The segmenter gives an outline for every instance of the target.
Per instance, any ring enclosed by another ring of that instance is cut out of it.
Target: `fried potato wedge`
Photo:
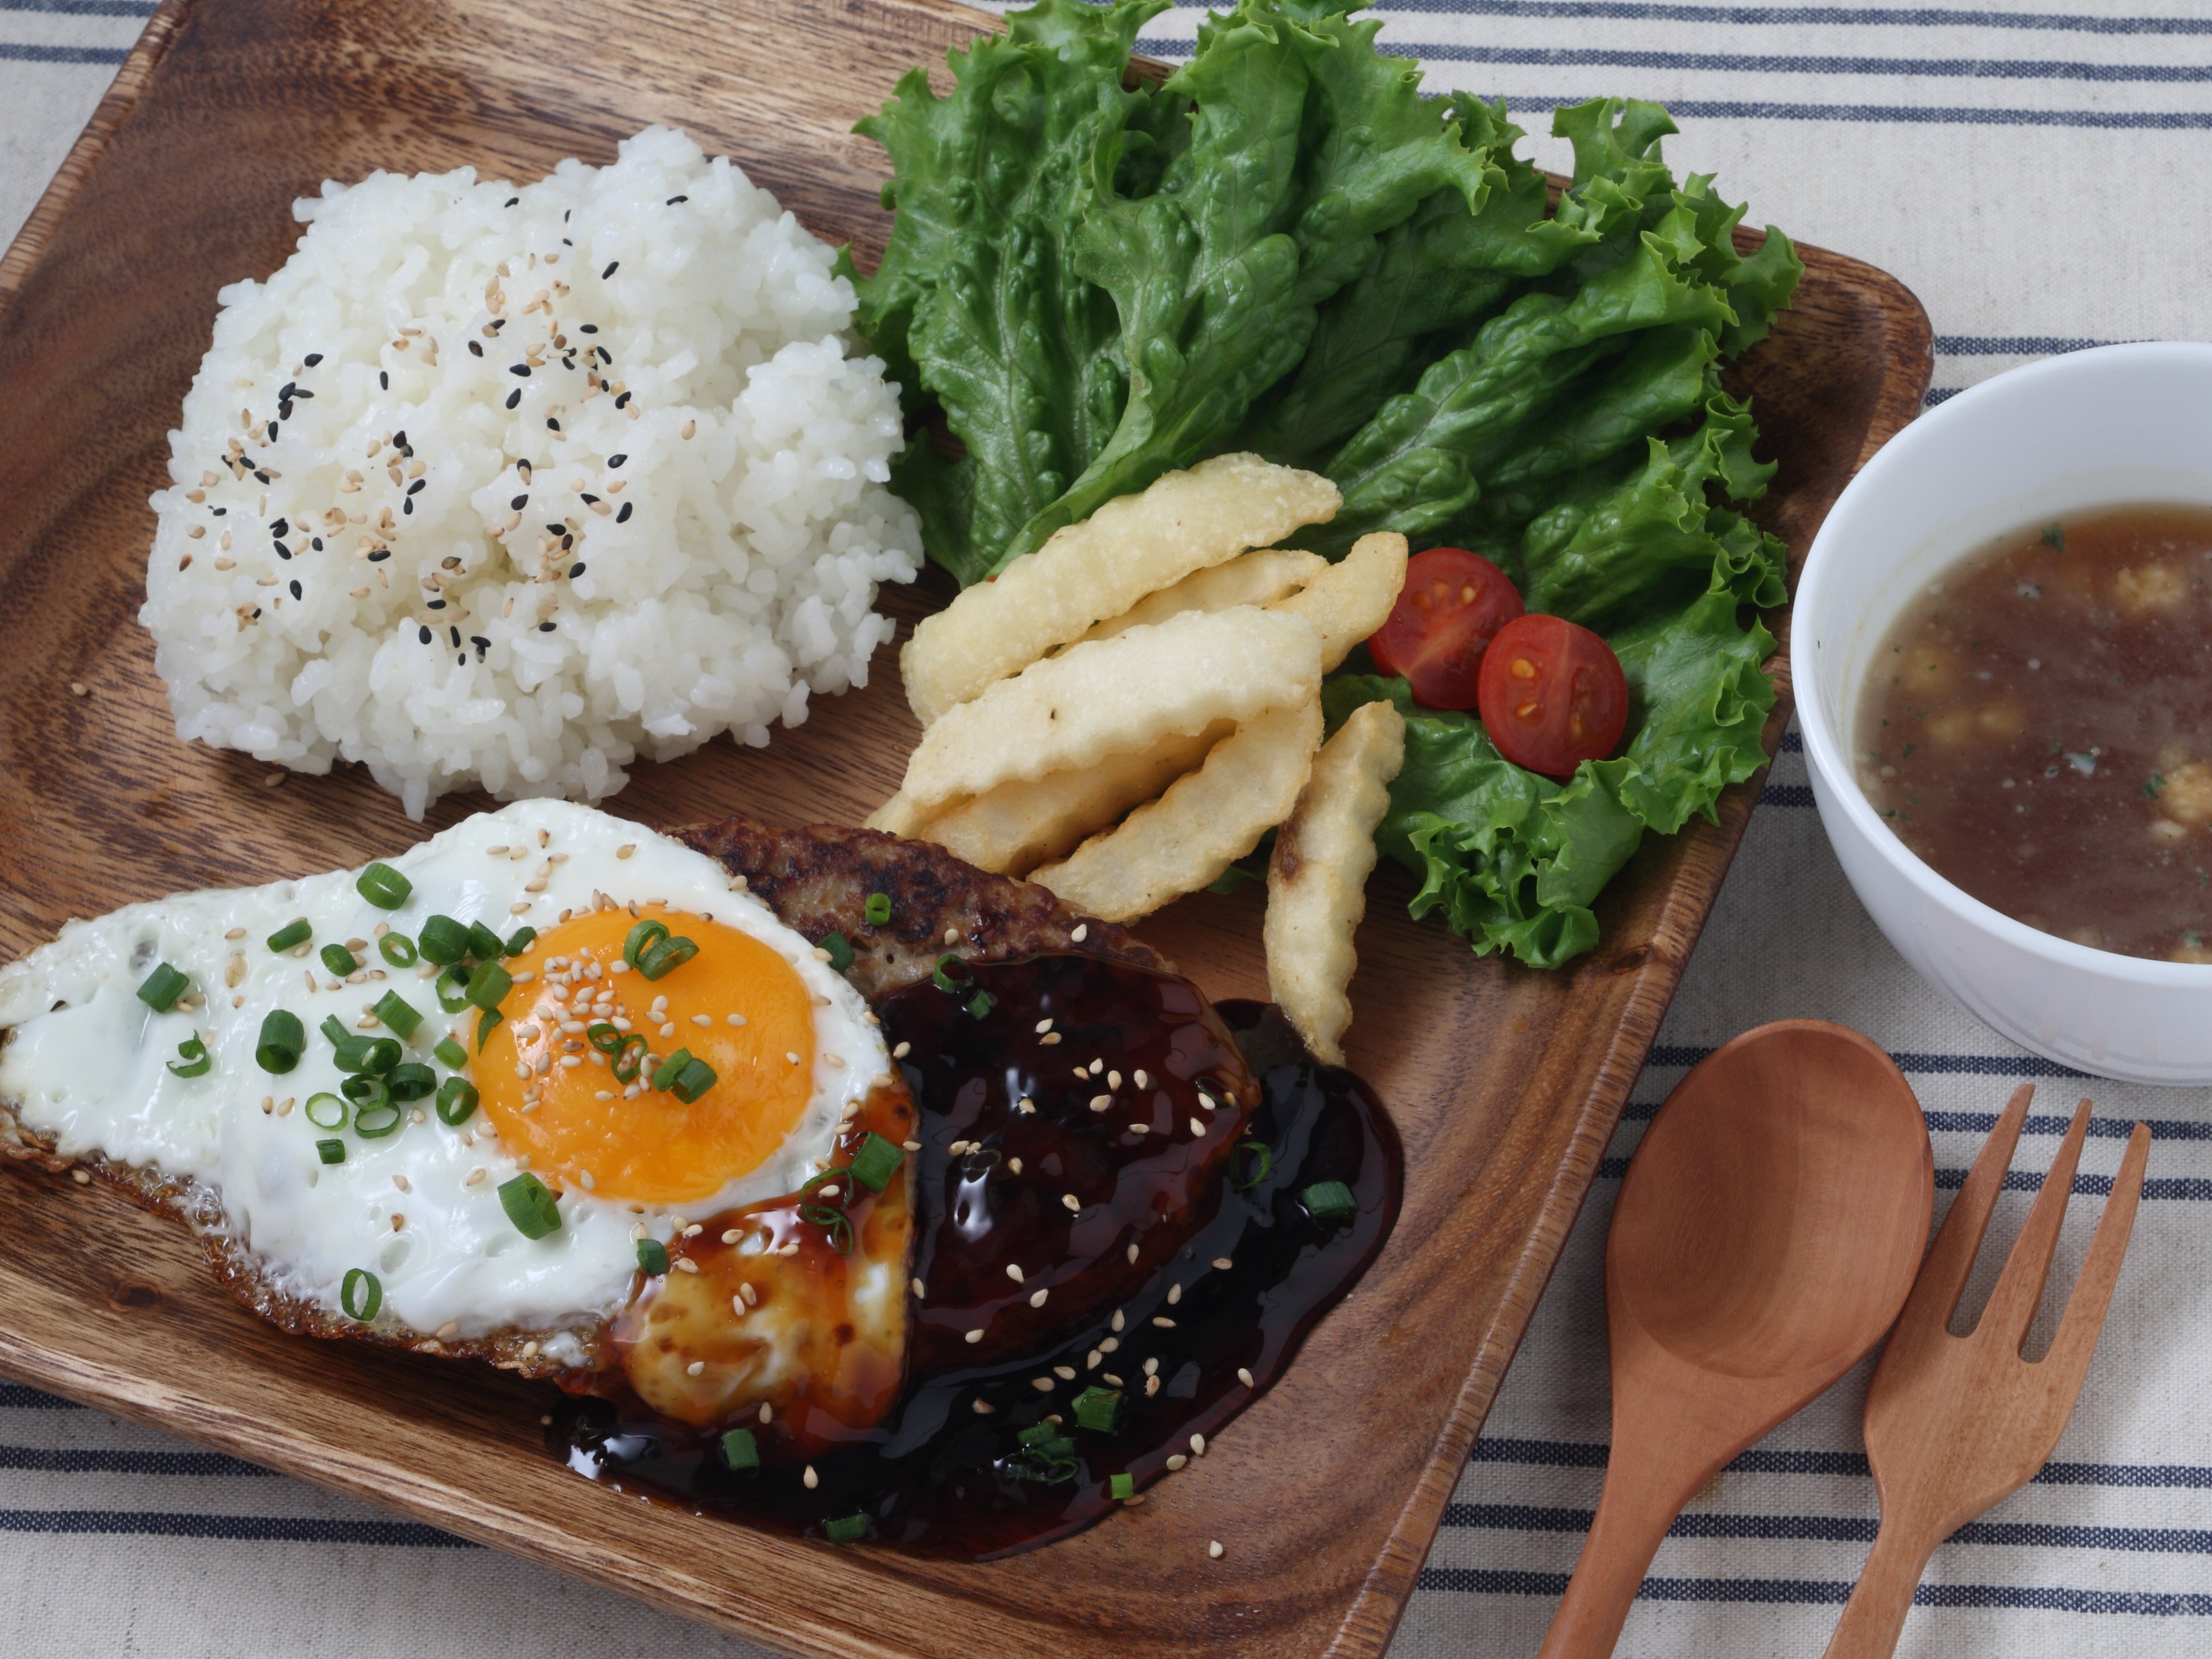
[[[1136,919],[1214,881],[1291,812],[1312,768],[1323,720],[1316,697],[1252,719],[1212,750],[1202,766],[1170,787],[1159,799],[1135,810],[1119,827],[1082,843],[1066,860],[1033,871],[1030,877],[1078,911],[1115,922]]]
[[[1329,521],[1341,502],[1336,485],[1318,475],[1273,465],[1250,454],[1228,454],[1163,477],[1139,494],[1111,501],[1086,520],[1059,530],[1038,550],[1017,560],[994,580],[969,586],[945,610],[923,620],[901,653],[902,672],[909,702],[925,726],[1065,644],[1079,640],[1097,623],[1125,613],[1146,596],[1252,548],[1268,546],[1304,525]]]
[[[1303,616],[1251,606],[1216,612],[1191,612],[1106,640],[1083,642],[988,688],[979,697],[954,708],[927,729],[909,760],[901,793],[924,812],[1017,781],[1039,780],[1144,750],[1172,735],[1195,736],[1219,720],[1243,724],[1269,710],[1297,705],[1316,696],[1322,669],[1320,641],[1313,625]]]
[[[1387,619],[1405,581],[1408,562],[1407,541],[1402,534],[1375,532],[1358,539],[1342,561],[1328,567],[1298,591],[1271,603],[1269,609],[1305,616],[1322,635],[1324,672],[1336,668],[1353,647],[1375,634]]]
[[[1356,967],[1354,936],[1365,908],[1365,885],[1377,860],[1374,833],[1389,807],[1389,786],[1404,763],[1405,721],[1394,704],[1380,701],[1360,706],[1320,750],[1295,809],[1279,830],[1270,862],[1263,941],[1272,995],[1315,1057],[1331,1066],[1343,1063],[1341,1039],[1352,1018],[1346,988]]]
[[[1170,735],[1143,750],[1109,757],[1094,766],[1036,780],[1006,783],[930,819],[909,834],[936,843],[978,867],[1000,874],[1025,875],[1039,863],[1062,858],[1086,838],[1113,825],[1132,808],[1157,798],[1179,778],[1200,766],[1213,746],[1237,729],[1231,722],[1220,720],[1197,735]]]
[[[1242,605],[1267,605],[1288,597],[1332,568],[1322,556],[1306,550],[1269,548],[1248,552],[1226,562],[1199,571],[1145,598],[1127,612],[1096,625],[1084,637],[1088,640],[1111,637],[1137,626],[1152,625],[1190,611],[1216,611]]]
[[[932,815],[916,805],[902,790],[890,796],[864,821],[866,828],[909,838],[919,836]]]

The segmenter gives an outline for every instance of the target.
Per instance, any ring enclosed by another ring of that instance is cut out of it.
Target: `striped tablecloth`
[[[2010,1088],[2027,1078],[2043,1091],[1995,1237],[2008,1237],[2078,1094],[2100,1103],[2078,1191],[2101,1194],[2132,1117],[2154,1122],[2148,1201],[2080,1411],[2044,1474],[1939,1550],[1900,1650],[1914,1656],[2173,1655],[2212,1651],[2212,1273],[2207,1273],[2212,1130],[2206,1095],[2084,1082],[2017,1052],[1939,1000],[1885,945],[1848,890],[1819,828],[1794,740],[1788,744],[1600,1178],[1466,1474],[1393,1653],[1398,1659],[1533,1654],[1576,1555],[1601,1480],[1608,1418],[1601,1249],[1620,1175],[1656,1106],[1697,1057],[1746,1027],[1779,1016],[1818,1015],[1863,1029],[1898,1055],[1929,1114],[1943,1206]],[[1388,40],[1427,64],[1430,85],[1506,95],[1522,124],[1540,131],[1551,106],[1606,91],[1664,100],[1686,129],[1668,153],[1801,237],[1882,264],[1917,290],[1941,331],[1935,399],[2028,358],[2111,340],[2203,336],[2202,238],[2212,221],[2212,6],[2205,0],[2076,1],[2062,15],[2026,0],[1960,6],[1678,3],[1672,0],[1413,0],[1383,7]],[[420,1527],[15,1387],[0,1385],[0,1654],[407,1658],[512,1650],[610,1658],[750,1654],[745,1645]],[[1863,1370],[1741,1460],[1692,1506],[1659,1554],[1621,1647],[1634,1656],[1817,1656],[1872,1537],[1876,1512],[1858,1430]],[[85,119],[149,8],[137,0],[0,0],[0,236],[12,234]],[[1174,9],[1146,31],[1158,56],[1186,52],[1199,12]],[[2097,1206],[2070,1218],[2054,1279],[2069,1279]]]

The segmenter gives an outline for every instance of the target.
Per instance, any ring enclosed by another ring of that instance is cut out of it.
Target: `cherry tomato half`
[[[1625,677],[1614,653],[1599,635],[1554,616],[1525,614],[1505,625],[1492,641],[1480,668],[1478,712],[1492,741],[1505,758],[1532,771],[1562,778],[1572,773],[1581,761],[1604,758],[1619,741],[1626,724],[1629,700]]]
[[[1380,672],[1407,679],[1415,702],[1434,709],[1468,709],[1478,703],[1478,673],[1486,649],[1500,629],[1523,612],[1522,600],[1510,581],[1490,562],[1467,550],[1442,546],[1422,552],[1410,560],[1405,583],[1384,625],[1367,642]]]

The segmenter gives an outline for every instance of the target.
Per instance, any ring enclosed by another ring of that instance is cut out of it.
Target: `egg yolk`
[[[571,1185],[612,1199],[659,1206],[708,1199],[771,1157],[799,1123],[812,1094],[815,1049],[812,997],[795,969],[772,947],[742,930],[694,915],[644,906],[595,911],[560,924],[541,935],[529,952],[504,964],[518,978],[471,1068],[483,1109],[507,1148],[551,1185]],[[653,981],[635,968],[619,972],[625,941],[640,921],[650,919],[697,945],[696,954]],[[714,1081],[691,1102],[652,1085],[655,1072],[681,1048],[713,1070]],[[611,1046],[634,1033],[645,1038],[646,1054],[633,1081],[620,1079],[618,1060],[593,1042]]]

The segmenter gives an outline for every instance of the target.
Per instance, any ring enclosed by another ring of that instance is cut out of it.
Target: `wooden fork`
[[[2136,1123],[2087,1255],[2046,1358],[2030,1364],[2019,1352],[2034,1317],[2071,1191],[2092,1103],[2083,1099],[1978,1323],[1969,1336],[1954,1337],[1946,1330],[1969,1276],[2034,1091],[2025,1085],[2014,1093],[1974,1164],[1920,1271],[1869,1389],[1863,1428],[1881,1513],[1878,1538],[1826,1651],[1826,1659],[1886,1659],[1893,1652],[1918,1582],[1936,1545],[1959,1527],[2024,1485],[2048,1460],[2075,1403],[2130,1238],[2152,1136],[2147,1124]]]

